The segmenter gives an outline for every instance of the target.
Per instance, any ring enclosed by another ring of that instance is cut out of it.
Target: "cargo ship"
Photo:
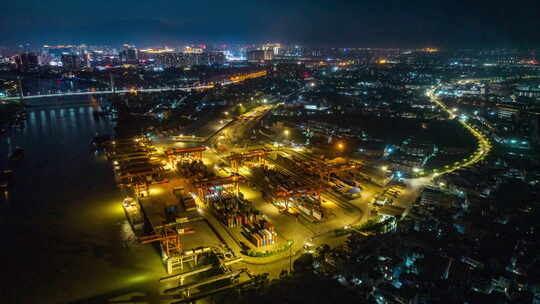
[[[137,200],[130,197],[126,197],[122,203],[122,206],[125,212],[127,219],[130,224],[135,235],[142,235],[144,231],[144,217],[140,206]]]

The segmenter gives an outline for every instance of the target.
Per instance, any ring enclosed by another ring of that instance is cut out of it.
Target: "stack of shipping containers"
[[[218,218],[224,225],[230,228],[237,227],[242,227],[242,234],[252,243],[257,247],[272,245],[277,240],[274,228],[271,224],[261,217],[260,212],[252,207],[250,202],[231,195],[223,194],[225,195],[214,196],[210,201],[210,205]]]
[[[258,247],[268,246],[274,244],[277,240],[277,236],[275,232],[274,227],[264,219],[254,223],[248,224],[242,226],[242,234],[253,244]]]

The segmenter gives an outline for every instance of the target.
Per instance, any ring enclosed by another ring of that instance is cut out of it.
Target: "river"
[[[0,294],[3,303],[103,303],[119,295],[125,295],[120,299],[127,300],[134,296],[141,302],[155,303],[159,297],[159,288],[157,279],[165,274],[158,252],[154,247],[137,243],[120,205],[122,195],[115,185],[112,169],[104,156],[90,149],[89,143],[96,132],[110,134],[113,130],[114,123],[106,119],[95,120],[92,114],[92,105],[96,101],[91,97],[81,97],[61,101],[62,105],[29,108],[26,126],[23,130],[13,130],[0,138],[0,168],[14,169],[14,179],[9,191],[0,198],[0,224],[3,228],[2,256],[3,282]],[[25,148],[25,158],[17,163],[9,163],[7,159],[10,150],[18,146]]]

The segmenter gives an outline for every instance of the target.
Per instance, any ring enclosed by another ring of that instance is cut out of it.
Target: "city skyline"
[[[337,303],[400,304],[540,303],[540,56],[538,4],[532,1],[323,0],[273,1],[106,1],[26,0],[5,4],[0,14],[0,221],[7,230],[2,253],[6,261],[3,303],[157,303],[272,304]]]
[[[477,1],[470,3],[463,1],[448,3],[437,1],[389,1],[379,3],[375,1],[295,1],[291,3],[278,1],[260,3],[241,1],[234,5],[213,1],[183,2],[157,1],[134,4],[127,1],[76,3],[61,0],[44,2],[32,1],[11,3],[10,9],[0,13],[0,36],[4,44],[82,43],[105,44],[129,42],[139,44],[170,44],[190,42],[237,43],[280,41],[287,43],[300,43],[312,46],[359,47],[417,47],[434,46],[444,48],[473,47],[535,47],[538,34],[534,31],[540,24],[535,14],[539,5],[532,1],[522,1],[518,4],[499,1]]]

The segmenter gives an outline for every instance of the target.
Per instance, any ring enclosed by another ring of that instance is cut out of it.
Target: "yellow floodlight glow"
[[[163,193],[164,192],[163,189],[159,188],[153,188],[149,190],[149,193],[152,195],[158,195]]]

